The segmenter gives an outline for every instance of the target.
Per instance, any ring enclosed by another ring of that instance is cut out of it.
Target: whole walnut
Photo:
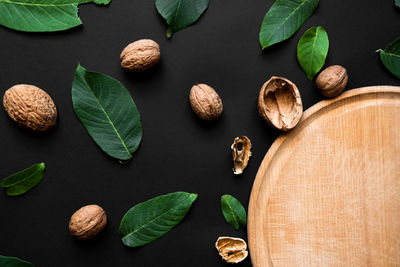
[[[220,97],[213,88],[205,84],[197,84],[192,87],[190,91],[190,95],[189,97],[191,106],[196,115],[202,119],[211,121],[219,117],[222,113],[223,109],[223,105]]]
[[[82,240],[86,239],[90,239],[94,238],[97,234],[105,228],[107,221],[106,213],[100,206],[96,205],[88,205],[81,208],[72,215],[70,219],[69,225],[69,229],[71,236],[75,237]]]
[[[348,76],[347,71],[344,67],[338,65],[334,65],[327,68],[321,72],[318,76],[316,80],[316,85],[319,89],[322,95],[326,97],[335,97],[341,94],[345,88],[347,84],[348,80]]]
[[[143,39],[134,42],[125,47],[120,56],[121,62],[121,67],[130,71],[135,72],[141,72],[146,70],[150,68],[158,63],[160,59],[160,48],[158,44],[154,41],[149,39]]]
[[[10,118],[25,128],[37,132],[43,132],[47,131],[56,125],[57,117],[57,109],[51,97],[44,91],[36,86],[24,84],[18,84],[8,89],[3,96],[3,105]]]

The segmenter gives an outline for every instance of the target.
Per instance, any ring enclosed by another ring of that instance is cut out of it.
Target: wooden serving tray
[[[386,86],[372,86],[348,91],[337,98],[320,102],[308,109],[297,127],[290,132],[279,137],[272,145],[259,168],[251,193],[248,216],[248,237],[251,259],[254,266],[400,266],[400,87]]]

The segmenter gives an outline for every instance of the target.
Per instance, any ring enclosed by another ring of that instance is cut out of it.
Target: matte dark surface
[[[53,97],[59,112],[58,128],[44,136],[36,136],[19,128],[10,120],[5,112],[0,112],[0,144],[1,150],[0,179],[37,162],[46,162],[45,177],[39,186],[20,197],[8,197],[2,189],[0,195],[0,255],[18,256],[39,266],[224,266],[213,244],[219,236],[226,235],[246,238],[246,231],[236,231],[225,223],[220,206],[220,196],[227,193],[234,196],[247,206],[254,177],[265,153],[279,133],[268,126],[258,115],[256,102],[261,85],[273,75],[284,76],[296,83],[301,92],[305,109],[322,99],[314,84],[308,81],[297,62],[296,53],[297,42],[306,29],[319,25],[327,30],[331,43],[326,65],[339,64],[345,66],[349,73],[348,89],[372,85],[399,85],[399,80],[385,69],[374,51],[384,47],[399,35],[400,11],[394,7],[392,1],[374,1],[322,0],[313,15],[291,39],[261,52],[258,40],[258,34],[263,17],[274,1],[268,0],[212,0],[209,8],[196,24],[175,34],[169,41],[165,35],[166,25],[155,9],[154,1],[114,0],[110,6],[100,7],[90,4],[81,6],[80,14],[85,26],[59,33],[22,33],[0,27],[0,94],[16,83],[28,83],[41,87]],[[71,89],[73,74],[78,62],[88,69],[105,73],[121,81],[131,93],[142,116],[144,135],[141,146],[129,164],[122,165],[102,152],[91,139],[73,112],[71,100]],[[123,215],[131,206],[155,196],[180,190],[197,193],[199,197],[183,222],[162,238],[144,247],[132,249],[123,246],[116,230]],[[127,73],[119,67],[119,55],[125,45],[140,38],[152,38],[161,45],[162,59],[159,65],[149,72],[141,74]],[[93,203],[101,205],[107,211],[109,222],[103,234],[91,242],[77,242],[68,235],[68,221],[73,212],[82,206]],[[190,109],[188,98],[190,87],[197,82],[206,83],[215,88],[223,100],[224,110],[222,118],[211,125],[200,121]],[[233,176],[230,146],[234,137],[245,134],[253,141],[253,155],[243,176]],[[241,266],[252,266],[248,258]]]

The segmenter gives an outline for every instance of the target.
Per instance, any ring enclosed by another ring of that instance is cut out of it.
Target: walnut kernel
[[[247,246],[246,242],[242,239],[241,238],[225,237],[219,237],[215,245],[222,259],[229,263],[238,263],[244,260],[248,255]]]

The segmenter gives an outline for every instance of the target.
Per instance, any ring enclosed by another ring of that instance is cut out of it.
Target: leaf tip
[[[168,27],[166,34],[166,35],[168,39],[172,37],[172,33],[173,33],[171,29],[171,28]]]

